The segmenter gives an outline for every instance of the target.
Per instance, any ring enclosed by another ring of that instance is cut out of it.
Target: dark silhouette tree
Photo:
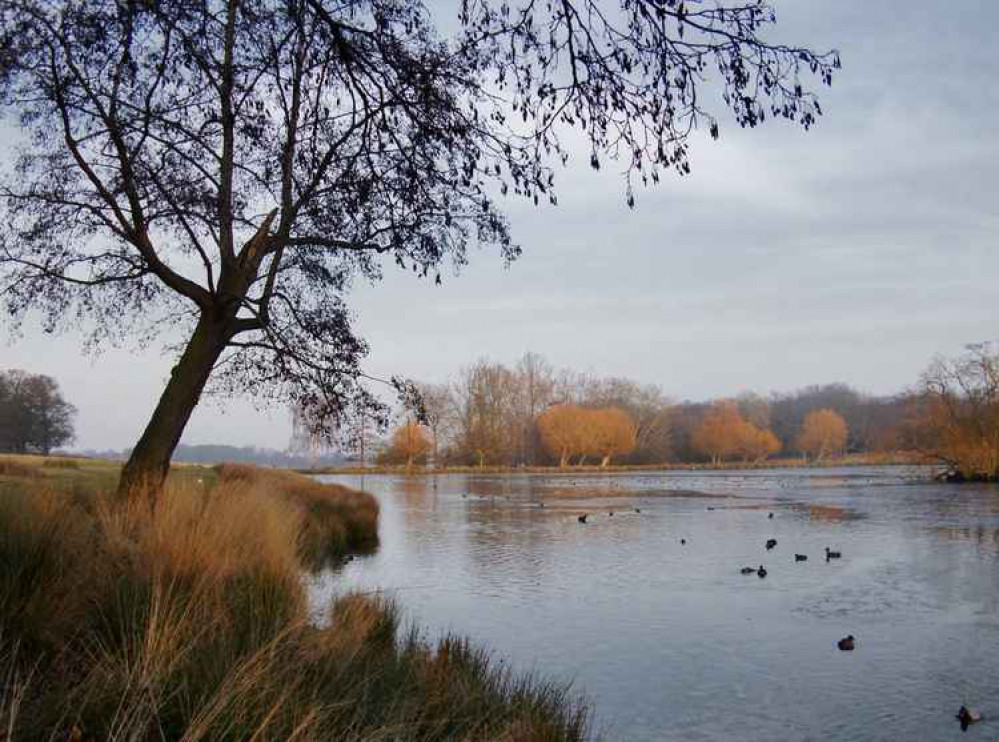
[[[48,376],[32,374],[17,369],[0,373],[0,451],[49,454],[52,449],[70,442],[74,439],[74,420],[77,409],[63,398],[55,380]]]
[[[698,126],[717,136],[719,123],[705,103],[713,84],[741,126],[755,126],[769,117],[783,117],[809,128],[821,109],[803,80],[813,75],[828,84],[839,57],[767,42],[763,34],[777,19],[767,3],[741,0],[707,5],[681,0],[565,0],[549,3],[464,2],[452,37],[439,37],[431,7],[418,0],[114,0],[8,0],[0,8],[0,106],[18,116],[23,131],[16,165],[4,181],[0,263],[4,302],[14,320],[37,307],[48,330],[83,317],[97,340],[164,328],[189,333],[160,399],[122,474],[121,491],[156,494],[190,415],[207,385],[305,409],[318,431],[353,407],[379,408],[364,384],[365,342],[353,332],[345,296],[355,280],[377,281],[387,262],[437,281],[445,268],[462,266],[471,244],[495,245],[507,261],[519,255],[494,199],[501,193],[555,203],[553,168],[569,158],[561,137],[570,126],[587,136],[593,168],[608,156],[624,160],[628,204],[634,204],[634,181],[656,181],[666,168],[688,173],[688,146]]]

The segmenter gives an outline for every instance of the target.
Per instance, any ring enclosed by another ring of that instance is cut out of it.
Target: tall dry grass
[[[0,738],[11,740],[389,740],[577,740],[587,735],[587,713],[563,687],[516,675],[464,641],[453,637],[430,644],[413,631],[401,632],[396,606],[377,597],[350,595],[335,600],[323,625],[314,625],[302,574],[313,548],[329,554],[369,545],[377,523],[377,506],[369,496],[340,488],[327,488],[300,477],[242,467],[222,467],[212,488],[193,482],[170,487],[154,507],[48,486],[44,479],[27,478],[0,499],[0,651]]]

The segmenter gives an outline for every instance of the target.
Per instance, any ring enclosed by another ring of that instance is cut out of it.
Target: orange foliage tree
[[[411,468],[413,461],[425,457],[431,449],[432,442],[426,427],[412,422],[408,422],[394,430],[392,435],[388,455],[389,460],[397,462],[405,462],[407,469]]]
[[[601,458],[601,466],[606,467],[613,457],[629,453],[636,445],[636,427],[630,415],[620,408],[591,409],[571,404],[559,404],[548,407],[538,418],[537,423],[543,447],[551,455],[558,458],[560,467],[565,468],[574,457],[579,457],[578,462],[581,466],[589,455]]]
[[[626,455],[635,448],[637,436],[636,426],[630,415],[619,407],[586,411],[589,421],[587,428],[593,453],[601,458],[601,467],[607,467],[613,456]]]
[[[798,450],[810,455],[818,462],[826,456],[842,453],[845,448],[848,434],[848,427],[842,416],[831,409],[826,408],[811,411],[805,418],[797,442]]]
[[[780,441],[771,431],[758,427],[745,419],[740,412],[738,405],[731,401],[723,401],[715,404],[695,430],[692,437],[692,443],[696,450],[710,458],[713,464],[717,465],[721,461],[739,455],[746,461],[759,461],[781,450]]]
[[[559,467],[566,468],[572,456],[584,451],[586,435],[584,430],[585,414],[582,407],[570,404],[559,404],[548,407],[538,418],[538,427],[545,450],[551,455],[559,459]]]
[[[745,460],[759,462],[779,452],[782,448],[781,442],[774,433],[769,430],[758,428],[754,425],[747,422],[740,433],[740,448]]]

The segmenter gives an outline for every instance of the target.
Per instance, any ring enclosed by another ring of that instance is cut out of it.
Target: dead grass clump
[[[219,487],[230,485],[262,490],[291,504],[302,513],[301,528],[297,540],[301,557],[310,568],[319,569],[337,561],[350,552],[374,551],[378,544],[378,502],[372,495],[338,485],[321,483],[310,478],[285,470],[271,470],[239,464],[224,464],[217,468]]]

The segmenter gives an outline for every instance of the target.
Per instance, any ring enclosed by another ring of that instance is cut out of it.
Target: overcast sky
[[[625,206],[622,180],[611,166],[596,174],[584,166],[563,172],[559,207],[535,209],[511,202],[510,221],[525,255],[507,270],[493,252],[473,254],[471,267],[439,287],[390,270],[380,285],[357,288],[353,300],[359,328],[371,343],[370,372],[439,381],[479,356],[510,363],[529,349],[546,355],[552,364],[657,383],[675,399],[700,399],[753,389],[764,392],[840,380],[872,393],[891,393],[912,384],[934,353],[957,354],[965,343],[999,337],[997,291],[999,268],[999,145],[999,67],[995,44],[999,5],[993,0],[785,0],[778,3],[780,38],[820,49],[839,48],[845,68],[822,99],[825,116],[809,134],[781,123],[746,132],[724,118],[720,142],[697,141],[692,155],[693,176],[667,179],[656,190],[640,191],[634,212]],[[0,346],[0,365],[53,375],[79,410],[77,448],[126,447],[140,434],[172,363],[157,347],[84,356],[78,335],[44,336],[28,328],[25,338]],[[188,429],[184,442],[286,447],[290,428],[286,411],[258,412],[247,402],[205,400]]]

